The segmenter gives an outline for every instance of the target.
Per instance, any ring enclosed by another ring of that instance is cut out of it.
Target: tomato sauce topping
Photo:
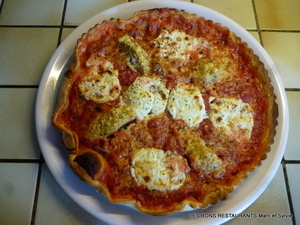
[[[80,143],[93,150],[100,151],[109,165],[98,180],[108,188],[113,199],[135,198],[143,205],[149,208],[160,207],[171,207],[176,202],[180,202],[186,199],[194,199],[201,202],[206,195],[222,186],[231,186],[246,168],[256,163],[261,154],[259,151],[264,150],[261,135],[266,132],[268,101],[256,80],[257,73],[250,66],[251,60],[248,56],[244,45],[233,43],[229,37],[229,30],[224,28],[220,29],[211,21],[199,19],[196,23],[193,19],[178,16],[149,20],[145,26],[143,17],[133,27],[127,26],[127,33],[136,38],[144,38],[145,41],[155,39],[166,25],[170,31],[182,29],[188,34],[197,37],[202,37],[211,42],[217,50],[230,49],[227,57],[231,57],[237,67],[232,79],[222,81],[205,90],[201,89],[207,113],[210,111],[209,98],[212,94],[224,97],[232,96],[239,98],[250,105],[254,112],[254,124],[250,140],[238,141],[228,136],[218,133],[209,119],[204,119],[193,131],[210,146],[212,147],[215,153],[225,166],[225,172],[218,176],[213,176],[204,172],[193,170],[189,172],[183,186],[177,190],[166,192],[150,191],[144,186],[137,184],[130,174],[131,155],[134,148],[155,148],[177,153],[186,158],[184,142],[179,129],[187,129],[188,125],[182,120],[175,120],[171,118],[167,111],[160,116],[147,120],[133,120],[108,137],[97,137],[89,138],[86,134],[92,121],[96,118],[113,108],[118,106],[118,102],[97,104],[82,97],[75,81],[68,94],[69,105],[60,115],[59,120],[80,138]],[[123,34],[116,26],[104,28],[105,32],[99,33],[97,40],[82,44],[76,51],[86,50],[78,53],[82,73],[87,70],[85,63],[92,53],[100,53],[113,63],[114,69],[118,70],[118,78],[123,89],[129,86],[141,74],[126,66],[124,53],[123,56],[118,47],[117,41]],[[179,77],[161,73],[152,68],[160,78],[167,80],[166,85],[169,90],[182,81],[194,82],[190,79],[192,72],[188,70]],[[199,60],[198,55],[193,55],[192,59],[186,68],[192,67],[195,60]],[[144,28],[137,30],[137,26]],[[206,57],[211,56],[207,52]]]

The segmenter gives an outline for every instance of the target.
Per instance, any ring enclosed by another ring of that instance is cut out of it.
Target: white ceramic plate
[[[243,28],[225,16],[205,7],[196,4],[179,1],[151,1],[139,1],[122,4],[104,11],[96,15],[81,25],[70,34],[54,53],[45,70],[40,83],[36,104],[36,127],[38,138],[43,156],[49,169],[59,184],[70,197],[83,208],[96,217],[110,224],[170,224],[174,225],[179,224],[214,224],[226,222],[232,217],[223,218],[218,214],[233,213],[241,213],[258,198],[268,185],[274,176],[281,162],[286,145],[288,129],[288,114],[287,101],[284,88],[279,75],[271,59],[266,52],[256,40]],[[228,27],[245,41],[254,51],[265,65],[267,69],[276,93],[279,106],[279,114],[277,132],[272,149],[267,158],[260,167],[259,167],[231,194],[227,200],[220,203],[205,210],[197,209],[193,211],[185,211],[170,216],[160,217],[148,216],[128,207],[111,203],[101,194],[97,193],[94,189],[80,180],[69,167],[67,151],[62,143],[60,133],[51,125],[51,118],[56,102],[57,95],[60,85],[61,79],[73,58],[75,46],[78,38],[85,32],[96,24],[113,17],[118,18],[128,18],[132,16],[134,12],[145,9],[155,8],[158,7],[172,7],[185,10],[191,13],[195,13],[199,15]],[[207,218],[198,218],[197,217],[209,216]],[[192,215],[196,218],[190,218]]]

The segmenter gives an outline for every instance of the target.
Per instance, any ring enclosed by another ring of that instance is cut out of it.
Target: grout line
[[[2,0],[0,6],[0,15],[4,4],[4,0]]]
[[[257,30],[259,37],[260,42],[262,46],[264,46],[263,43],[263,41],[260,27],[257,13],[256,9],[255,0],[252,0],[252,5],[255,19]]]
[[[65,19],[66,13],[68,2],[68,0],[65,0],[64,3],[64,5],[62,15],[61,26],[64,26]]]
[[[65,18],[67,6],[68,4],[68,0],[65,0],[64,3],[62,15],[61,23],[59,31],[58,41],[57,43],[57,47],[61,44],[61,40],[64,27],[65,28],[67,27],[65,26],[64,25]]]
[[[300,88],[285,88],[285,91],[290,92],[299,92],[300,90]]]
[[[0,25],[0,28],[63,28],[61,27],[66,28],[75,28],[79,26],[77,25]]]
[[[40,86],[38,85],[0,85],[0,88],[37,88]]]
[[[300,164],[300,160],[284,160],[285,164]]]
[[[261,29],[262,32],[275,32],[290,33],[300,33],[300,30],[286,30],[282,29],[278,30],[272,29]]]
[[[257,29],[253,29],[249,28],[250,29],[246,28],[245,29],[249,32],[258,32],[258,30]]]
[[[291,219],[292,219],[292,224],[295,225],[296,225],[296,221],[295,216],[293,205],[292,198],[290,190],[289,181],[287,172],[286,168],[286,164],[284,160],[282,164],[282,165],[284,177],[285,181],[286,189],[287,196],[290,210],[290,213],[293,215]]]
[[[38,174],[37,176],[35,192],[33,204],[31,216],[31,220],[30,224],[33,225],[34,225],[35,221],[37,208],[38,198],[40,187],[42,173],[44,162],[44,158],[43,160],[42,154],[40,160],[39,165]]]
[[[60,25],[0,25],[0,28],[60,28]]]
[[[58,48],[61,43],[61,39],[63,30],[62,26],[59,30],[59,32],[57,42],[57,46]]]
[[[40,159],[0,159],[0,163],[40,163]]]

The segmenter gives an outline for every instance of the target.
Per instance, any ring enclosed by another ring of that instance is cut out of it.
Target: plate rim
[[[279,126],[275,129],[280,131],[281,138],[277,143],[277,150],[269,167],[268,176],[264,176],[257,186],[252,195],[248,195],[248,199],[241,201],[239,205],[230,209],[236,213],[241,213],[253,203],[263,192],[272,180],[280,165],[286,146],[288,134],[289,118],[287,100],[286,94],[279,74],[273,61],[257,40],[248,33],[245,29],[235,22],[227,17],[209,8],[193,3],[181,1],[168,0],[163,2],[156,0],[148,0],[146,1],[140,1],[130,2],[118,5],[98,13],[77,27],[59,46],[55,51],[49,61],[45,69],[41,79],[37,95],[35,109],[35,118],[36,130],[39,144],[46,163],[51,173],[62,188],[74,201],[88,212],[98,218],[108,223],[115,222],[115,224],[122,222],[126,222],[126,224],[135,224],[134,221],[126,220],[126,215],[122,217],[122,221],[116,220],[117,215],[113,215],[114,220],[112,222],[110,213],[103,215],[92,210],[81,202],[82,199],[79,192],[79,194],[70,189],[65,183],[62,176],[67,168],[61,168],[61,162],[51,162],[51,157],[47,151],[49,150],[53,141],[46,135],[53,134],[49,130],[49,115],[52,114],[55,105],[52,101],[47,109],[47,103],[44,99],[49,95],[53,97],[57,94],[59,81],[62,77],[62,73],[65,66],[70,60],[74,51],[75,38],[81,36],[83,30],[87,31],[89,25],[98,19],[106,17],[108,20],[111,13],[116,13],[122,9],[131,7],[140,8],[168,7],[183,8],[189,12],[186,8],[193,6],[195,8],[191,11],[201,10],[211,14],[222,21],[214,21],[230,28],[233,32],[245,35],[249,47],[253,49],[256,54],[263,57],[266,68],[272,75],[271,79],[273,87],[279,96],[277,96],[277,102],[280,98],[279,106],[280,114]],[[201,220],[196,222],[208,224],[223,223],[233,218],[212,218],[212,220]],[[162,220],[164,224],[169,224],[171,220],[173,222],[170,215],[167,219]],[[60,62],[60,58],[68,58],[67,62]],[[120,206],[117,206],[128,212],[136,213]],[[77,177],[74,176],[69,179],[76,181]],[[211,208],[202,211],[209,212]],[[141,216],[148,217],[148,215],[141,214]],[[195,220],[190,219],[189,221],[195,222]],[[78,177],[78,182],[82,181]],[[140,10],[131,10],[135,12]],[[172,216],[176,219],[178,216]],[[254,172],[258,170],[258,166]],[[189,211],[192,213],[197,211]],[[248,178],[243,183],[247,182]],[[101,200],[106,201],[103,198]]]

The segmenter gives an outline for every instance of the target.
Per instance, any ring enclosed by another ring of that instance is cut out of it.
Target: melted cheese
[[[232,66],[226,57],[225,58],[222,56],[218,56],[216,60],[213,62],[209,60],[201,60],[193,69],[193,76],[195,80],[195,83],[200,86],[202,90],[211,90],[215,84],[226,81],[227,83],[229,79],[230,80],[235,79],[232,75],[234,72],[232,72]]]
[[[127,64],[132,70],[137,71],[143,74],[143,75],[147,75],[149,73],[150,67],[149,58],[147,53],[131,36],[127,35],[125,35],[118,40],[121,44],[121,48],[123,48],[124,49],[127,56]]]
[[[189,170],[189,168],[186,159],[178,154],[169,152],[164,152],[163,150],[152,148],[141,148],[143,149],[136,150],[133,155],[131,170],[131,174],[139,185],[144,185],[150,190],[166,191],[171,190],[175,190],[181,187],[185,180],[186,174]]]
[[[220,77],[222,77],[220,70],[211,62],[207,61],[209,62],[202,61],[202,62],[198,64],[195,68],[195,73],[194,71],[195,77],[196,79],[200,79],[202,83],[216,83]]]
[[[249,139],[251,136],[252,128],[254,124],[253,111],[249,104],[245,103],[240,99],[230,98],[220,98],[210,97],[209,101],[210,103],[210,112],[209,117],[215,127],[222,132],[233,137],[238,138],[244,138]]]
[[[190,127],[196,126],[201,123],[204,118],[207,118],[207,116],[203,99],[199,89],[192,85],[180,84],[171,90],[167,106],[167,108],[171,115],[173,119],[181,119],[185,121]]]
[[[125,102],[133,107],[134,111],[139,119],[143,119],[145,117],[150,113],[155,116],[163,112],[166,108],[169,92],[166,88],[164,83],[158,78],[142,77],[138,77],[127,89],[124,94]]]
[[[155,43],[155,47],[159,49],[159,52],[157,56],[160,57],[172,59],[188,59],[189,57],[188,52],[195,50],[195,49],[205,45],[204,40],[201,38],[197,38],[189,35],[182,31],[174,30],[176,31],[174,31],[170,33],[167,31],[162,32],[154,42]]]
[[[118,77],[118,71],[116,70],[108,70],[106,73],[87,76],[84,77],[82,83],[78,86],[81,92],[85,99],[94,101],[96,103],[103,103],[105,102],[114,100],[118,98],[120,94],[121,90],[121,88]]]

